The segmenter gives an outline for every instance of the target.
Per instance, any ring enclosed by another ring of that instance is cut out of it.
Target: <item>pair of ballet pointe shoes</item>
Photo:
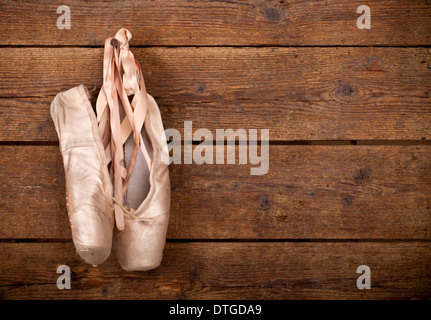
[[[146,91],[140,67],[129,50],[130,31],[121,28],[113,38],[109,38],[105,41],[103,83],[96,104],[96,115],[90,103],[90,94],[83,84],[58,94],[51,104],[51,114],[59,139],[59,145],[63,160],[66,180],[66,198],[68,215],[74,244],[79,255],[87,264],[98,265],[105,261],[110,254],[113,245],[122,268],[128,271],[143,271],[157,268],[161,263],[165,244],[170,212],[170,186],[168,165],[162,161],[162,152],[166,152],[166,139],[159,109],[156,102]]]

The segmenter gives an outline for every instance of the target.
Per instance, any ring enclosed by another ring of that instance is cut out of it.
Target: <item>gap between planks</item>
[[[273,146],[282,145],[312,145],[319,146],[342,145],[376,146],[392,145],[396,146],[401,145],[431,145],[431,141],[427,140],[298,140],[290,141],[280,140],[282,141],[274,140],[270,140],[268,145],[275,145]],[[59,141],[0,141],[0,146],[59,146]],[[205,141],[197,141],[193,140],[191,145],[198,145]],[[213,146],[216,146],[218,140],[214,140],[212,143]],[[239,145],[239,141],[235,139],[235,145],[238,146]],[[184,140],[182,140],[180,145],[184,145]],[[258,145],[261,145],[261,141],[258,139]],[[227,145],[227,141],[224,141],[224,145]],[[248,146],[250,141],[247,141]]]
[[[211,239],[207,238],[203,239],[173,239],[167,238],[165,242],[174,243],[355,243],[359,242],[364,243],[417,243],[415,242],[424,243],[431,242],[431,239],[355,239],[323,239],[271,239]],[[39,238],[4,238],[0,239],[0,243],[73,243],[72,239],[62,238],[55,239]]]
[[[431,48],[431,45],[130,45],[130,49],[137,48]],[[73,48],[104,48],[104,45],[0,45],[0,49],[5,48]]]

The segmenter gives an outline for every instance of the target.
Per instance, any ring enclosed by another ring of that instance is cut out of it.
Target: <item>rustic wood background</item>
[[[431,0],[308,1],[292,0],[172,1],[76,1],[23,1],[1,0],[0,5],[0,187],[0,297],[4,299],[351,299],[431,299]],[[102,81],[103,40],[122,27],[126,27],[133,33],[132,50],[143,67],[148,90],[158,101],[166,128],[182,129],[184,120],[192,120],[194,129],[270,128],[270,170],[265,176],[250,176],[250,165],[171,165],[172,210],[164,261],[158,269],[148,272],[124,272],[113,255],[97,269],[84,264],[76,254],[71,239],[65,204],[63,167],[56,134],[49,113],[50,102],[57,93],[82,83],[97,94]],[[57,265],[67,264],[72,270],[72,290],[57,290]],[[358,30],[356,8],[363,3],[371,8],[371,30]],[[356,269],[360,264],[371,267],[371,290],[358,290]],[[71,9],[71,30],[59,30],[56,25],[58,5],[68,5]]]

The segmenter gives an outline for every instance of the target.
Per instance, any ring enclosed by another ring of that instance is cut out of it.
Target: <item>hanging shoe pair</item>
[[[130,32],[123,28],[118,31],[114,38],[109,38],[105,41],[103,71],[103,84],[96,103],[97,118],[92,108],[88,90],[82,85],[60,93],[55,97],[51,105],[51,114],[59,139],[59,146],[63,159],[66,181],[66,199],[68,215],[74,244],[79,255],[87,264],[98,265],[105,261],[110,254],[113,241],[117,257],[123,269],[130,271],[143,271],[156,268],[161,264],[169,220],[170,208],[170,186],[168,165],[161,161],[162,152],[167,150],[166,139],[159,109],[154,99],[147,93],[141,69],[129,49]],[[116,228],[114,237],[114,223]]]

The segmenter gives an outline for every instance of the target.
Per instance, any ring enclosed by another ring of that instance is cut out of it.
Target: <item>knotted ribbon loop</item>
[[[114,206],[116,225],[119,230],[124,230],[124,212],[129,212],[124,203],[124,198],[127,191],[129,179],[134,167],[139,150],[141,151],[150,171],[152,162],[142,138],[141,133],[145,120],[148,108],[148,99],[140,66],[129,49],[129,40],[133,37],[128,30],[123,28],[118,31],[114,38],[109,38],[105,40],[103,71],[103,84],[96,103],[97,119],[100,133],[105,149],[106,165],[110,165],[110,174],[114,189]],[[132,133],[134,146],[128,167],[126,169],[124,158],[124,144]],[[121,122],[120,116],[120,101],[126,115]],[[129,95],[134,95],[130,103]],[[117,47],[112,46],[118,42]],[[111,39],[117,39],[111,43]]]
[[[136,64],[133,53],[129,49],[129,42],[132,37],[131,33],[126,29],[120,29],[117,33],[115,38],[119,41],[119,70],[124,72],[122,77],[123,85],[127,95],[136,94],[136,92],[140,91],[139,84],[139,80],[140,70],[139,65]]]

